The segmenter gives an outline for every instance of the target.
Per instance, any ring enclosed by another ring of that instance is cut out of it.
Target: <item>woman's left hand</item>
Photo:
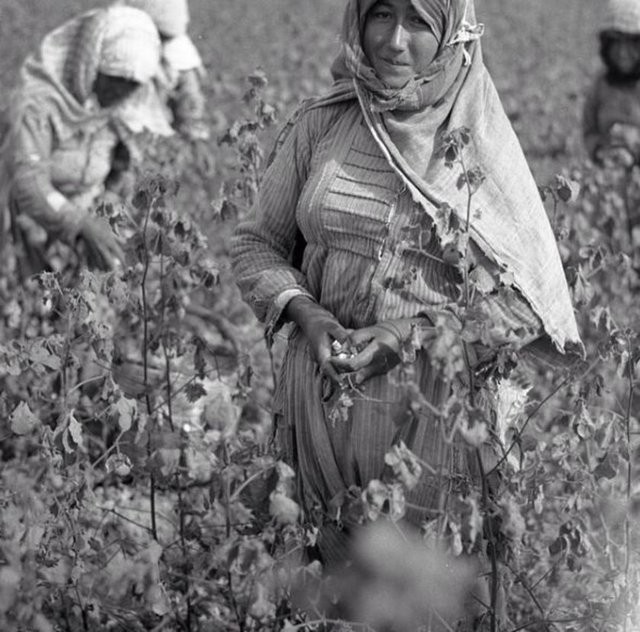
[[[339,373],[351,373],[351,383],[360,384],[372,377],[385,374],[393,368],[400,362],[402,355],[402,346],[411,335],[411,326],[418,323],[418,319],[407,318],[387,321],[368,327],[356,330],[349,335],[347,344],[352,348],[360,350],[348,357],[334,357],[330,361]]]

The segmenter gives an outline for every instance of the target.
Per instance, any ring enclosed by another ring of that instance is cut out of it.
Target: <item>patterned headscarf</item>
[[[6,177],[12,168],[2,163],[2,159],[7,160],[21,126],[25,111],[34,110],[52,126],[56,137],[62,141],[74,134],[78,128],[110,117],[125,136],[131,131],[124,110],[104,110],[91,105],[91,97],[95,81],[99,72],[131,79],[144,83],[157,73],[160,62],[160,39],[152,20],[146,13],[134,8],[118,6],[90,11],[69,21],[45,36],[38,50],[27,58],[20,72],[20,83],[11,95],[6,114],[8,129],[0,144],[0,179],[5,176],[0,185],[0,198],[6,187]]]
[[[566,344],[582,346],[554,235],[536,185],[517,138],[505,113],[494,85],[483,63],[480,40],[484,28],[476,23],[473,0],[410,0],[421,15],[436,24],[444,14],[444,25],[433,30],[437,34],[442,33],[439,52],[424,76],[415,78],[399,89],[391,89],[380,80],[362,50],[362,32],[367,13],[377,0],[349,0],[345,13],[342,50],[332,69],[336,81],[328,95],[308,101],[298,113],[357,99],[368,128],[390,165],[404,182],[414,199],[439,227],[440,221],[437,210],[446,204],[456,213],[462,225],[466,225],[467,191],[459,186],[459,170],[448,168],[437,151],[446,135],[463,127],[470,129],[470,142],[464,149],[465,161],[469,168],[480,167],[485,179],[473,197],[474,215],[470,224],[470,239],[512,280],[511,285],[519,290],[540,318],[548,335],[561,351]]]
[[[602,31],[611,30],[618,31],[624,33],[636,35],[640,35],[640,2],[637,0],[608,0],[606,7],[604,20],[602,26]]]
[[[25,94],[54,86],[67,99],[72,96],[79,106],[85,103],[92,91],[98,72],[130,79],[143,83],[151,79],[159,70],[161,49],[160,38],[150,17],[142,11],[129,7],[115,6],[86,13],[66,23],[45,37],[37,54],[27,59],[21,73],[22,89]]]
[[[335,78],[354,77],[373,96],[372,105],[379,110],[418,110],[438,100],[443,92],[452,84],[462,65],[464,53],[462,48],[453,46],[456,41],[455,36],[471,39],[480,37],[482,33],[482,26],[471,26],[468,20],[466,3],[452,0],[413,1],[412,5],[429,26],[439,41],[439,51],[427,74],[412,79],[401,89],[390,89],[381,81],[367,59],[362,46],[362,38],[368,12],[375,6],[378,0],[352,0],[346,7],[342,34],[343,50],[332,69]]]

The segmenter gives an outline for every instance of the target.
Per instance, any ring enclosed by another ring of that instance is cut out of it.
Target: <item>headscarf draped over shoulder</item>
[[[540,318],[547,333],[561,352],[570,344],[582,348],[571,300],[554,236],[538,190],[517,138],[505,113],[494,85],[483,63],[480,39],[484,27],[476,23],[473,0],[411,0],[413,5],[440,39],[439,52],[425,75],[415,77],[401,89],[391,89],[382,82],[368,62],[361,45],[361,38],[367,13],[377,0],[349,0],[345,12],[341,52],[331,68],[336,82],[328,94],[304,103],[285,130],[285,134],[302,111],[357,99],[369,129],[390,164],[402,179],[414,198],[438,225],[436,210],[447,204],[458,215],[462,225],[466,223],[467,191],[458,187],[459,170],[448,168],[437,152],[446,134],[464,127],[470,130],[471,142],[463,149],[467,168],[480,167],[485,179],[473,197],[473,215],[470,225],[470,237],[492,261],[496,263],[526,299]]]

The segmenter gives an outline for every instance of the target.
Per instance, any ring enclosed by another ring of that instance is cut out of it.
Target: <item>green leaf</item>
[[[497,288],[497,281],[491,273],[484,267],[479,265],[472,270],[469,275],[469,280],[474,288],[478,290],[482,294],[489,294]]]
[[[82,426],[75,417],[73,409],[68,414],[63,427],[62,439],[63,447],[67,453],[72,453],[75,451],[69,440],[69,436],[73,440],[78,448],[84,449],[84,442]]]
[[[145,593],[145,600],[148,607],[154,614],[160,617],[163,617],[169,613],[170,609],[167,597],[161,585],[157,583],[150,586]]]
[[[40,421],[32,412],[26,402],[21,402],[12,413],[11,418],[11,428],[12,432],[18,435],[25,435],[30,433],[41,425]]]
[[[137,413],[137,405],[136,401],[122,396],[115,405],[118,416],[118,423],[120,428],[124,433],[130,430]]]
[[[53,370],[59,370],[61,366],[61,362],[59,357],[51,353],[45,346],[45,340],[39,340],[33,345],[29,351],[29,359],[33,364],[37,364]]]
[[[422,474],[422,468],[418,461],[416,456],[408,449],[403,441],[393,446],[385,455],[385,462],[393,471],[394,476],[407,490],[411,490],[417,485]]]
[[[555,188],[558,196],[562,201],[566,203],[574,201],[578,198],[580,191],[580,185],[576,182],[559,175],[557,175],[555,181]]]
[[[609,452],[600,462],[593,472],[594,477],[598,480],[600,480],[603,478],[610,480],[616,478],[617,474],[617,470],[614,466],[613,460]]]
[[[107,472],[115,474],[120,477],[127,477],[131,472],[132,464],[128,456],[121,454],[115,454],[108,457],[105,465]]]

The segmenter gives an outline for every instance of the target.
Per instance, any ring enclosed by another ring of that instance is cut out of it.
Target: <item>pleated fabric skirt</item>
[[[318,547],[325,563],[344,561],[349,539],[348,529],[341,527],[343,500],[350,490],[365,489],[371,480],[382,478],[385,472],[385,456],[392,447],[402,441],[425,464],[417,485],[406,493],[407,510],[405,519],[418,526],[443,514],[449,496],[469,479],[466,451],[457,438],[451,438],[447,421],[423,406],[417,410],[409,390],[397,384],[397,372],[371,378],[355,390],[347,390],[352,403],[341,420],[334,412],[336,396],[328,397],[331,387],[312,358],[308,346],[300,332],[292,334],[284,359],[276,400],[276,417],[281,446],[287,459],[298,472],[300,497],[307,518],[319,529]],[[438,410],[450,394],[450,386],[437,374],[424,351],[419,353],[414,366],[415,379],[421,395]]]

